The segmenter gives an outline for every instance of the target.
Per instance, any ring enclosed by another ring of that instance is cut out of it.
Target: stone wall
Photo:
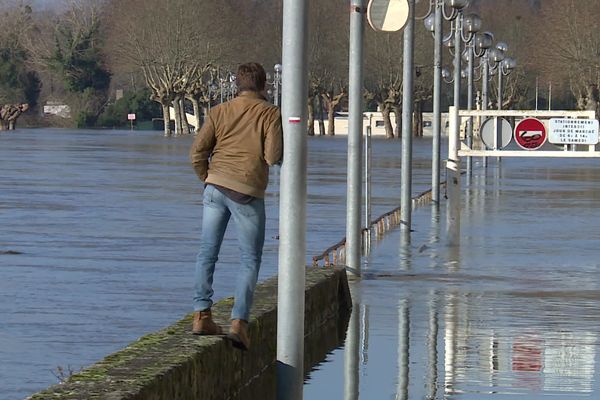
[[[114,400],[158,400],[275,399],[276,382],[275,373],[276,352],[277,278],[273,277],[257,286],[249,327],[251,347],[247,353],[233,347],[226,338],[218,336],[195,336],[191,334],[191,315],[160,331],[146,335],[122,350],[70,377],[68,381],[31,396],[31,400],[83,399]],[[306,273],[305,320],[305,371],[324,359],[327,353],[342,343],[349,317],[351,301],[345,270],[330,268],[324,269],[308,268]],[[227,298],[213,305],[213,317],[219,324],[228,325],[233,299]]]

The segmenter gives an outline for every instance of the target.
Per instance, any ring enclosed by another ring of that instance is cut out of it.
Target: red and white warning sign
[[[516,125],[514,133],[515,140],[520,147],[527,150],[535,150],[541,147],[547,141],[547,132],[546,128],[542,122],[535,118],[525,118]]]

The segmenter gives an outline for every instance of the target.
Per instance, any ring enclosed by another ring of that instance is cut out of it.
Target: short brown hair
[[[238,68],[236,79],[239,92],[240,91],[249,91],[260,92],[265,89],[266,73],[262,65],[258,63],[251,62],[251,63],[242,64]]]

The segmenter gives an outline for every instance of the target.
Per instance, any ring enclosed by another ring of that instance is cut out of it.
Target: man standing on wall
[[[211,109],[191,148],[190,157],[196,173],[205,186],[203,197],[203,217],[200,250],[197,257],[195,276],[194,315],[192,333],[199,335],[214,335],[223,333],[221,327],[212,320],[211,311],[213,291],[212,287],[214,270],[226,228],[231,217],[235,220],[241,256],[241,266],[235,289],[235,301],[231,315],[231,326],[228,336],[238,348],[248,350],[250,343],[247,333],[247,326],[262,257],[265,232],[265,218],[264,195],[268,183],[269,167],[280,162],[282,157],[283,137],[280,110],[265,100],[264,95],[266,76],[264,68],[258,63],[248,63],[240,66],[237,71],[238,97]]]

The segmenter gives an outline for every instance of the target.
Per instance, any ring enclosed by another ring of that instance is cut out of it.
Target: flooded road
[[[435,216],[428,206],[415,210],[411,245],[401,249],[399,232],[393,231],[375,244],[364,265],[365,279],[351,285],[356,302],[346,347],[337,350],[311,374],[305,387],[305,399],[483,399],[488,398],[517,399],[596,399],[600,393],[598,337],[600,330],[600,263],[597,250],[600,233],[600,166],[590,160],[528,160],[504,159],[500,167],[493,161],[486,173],[475,167],[472,180],[464,184],[461,247],[448,248],[445,235],[445,212]],[[24,130],[0,135],[0,250],[21,254],[0,254],[0,399],[20,399],[57,381],[56,367],[77,370],[119,349],[144,334],[172,323],[191,310],[191,281],[201,221],[201,189],[186,159],[191,138],[166,139],[154,132],[39,130]],[[309,140],[309,161],[307,261],[345,236],[346,138],[316,138]],[[374,217],[398,206],[400,190],[400,141],[374,141]],[[215,279],[216,297],[231,296],[239,258],[234,229],[228,229]],[[261,279],[277,273],[277,184],[271,184],[267,198],[267,237]],[[430,140],[415,140],[414,194],[429,188]]]
[[[121,348],[143,335],[172,323],[191,311],[192,277],[201,223],[201,187],[188,162],[187,154],[192,138],[165,139],[156,132],[47,130],[39,129],[0,133],[0,377],[0,399],[19,399],[57,382],[57,368],[78,370]],[[345,236],[346,172],[346,138],[316,138],[309,140],[308,215],[307,261]],[[400,191],[400,141],[374,140],[374,217],[398,206]],[[267,237],[260,279],[276,274],[278,221],[277,170],[272,170],[272,182],[267,197]],[[226,235],[215,277],[216,298],[231,296],[239,257],[234,230],[231,226]],[[425,190],[430,184],[430,140],[416,140],[414,193]]]
[[[337,350],[313,372],[305,387],[305,399],[370,399],[540,399],[548,397],[562,399],[595,399],[600,397],[600,264],[598,239],[600,235],[600,165],[593,160],[503,159],[500,166],[493,161],[487,172],[477,168],[463,195],[461,242],[459,247],[449,247],[445,235],[445,208],[438,216],[428,207],[418,208],[413,217],[413,236],[409,247],[401,251],[402,238],[397,230],[374,245],[364,264],[365,278],[352,285],[355,305],[345,348]]]

